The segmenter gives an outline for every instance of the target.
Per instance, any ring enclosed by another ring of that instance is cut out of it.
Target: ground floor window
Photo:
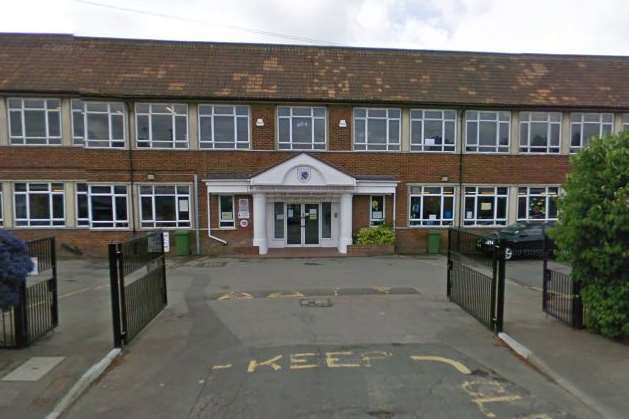
[[[15,225],[22,227],[37,227],[64,226],[65,222],[64,209],[65,209],[64,196],[64,187],[63,183],[16,183],[14,190]]]
[[[106,229],[129,228],[128,209],[128,187],[125,185],[97,185],[77,184],[76,197],[77,225],[80,227],[88,227],[96,229]]]
[[[2,227],[4,225],[3,220],[3,193],[0,189],[0,227]],[[0,186],[1,188],[1,184]]]
[[[411,186],[410,193],[409,224],[412,226],[431,226],[452,225],[454,220],[454,187],[432,186]]]
[[[370,195],[370,225],[380,225],[385,223],[385,199],[384,195]]]
[[[518,187],[518,220],[525,221],[548,221],[557,219],[557,206],[556,202],[559,194],[559,187]]]
[[[325,239],[331,239],[332,235],[332,207],[330,202],[322,202],[321,206],[322,228],[321,237]]]
[[[465,187],[464,225],[468,226],[499,225],[507,225],[507,213],[508,191],[508,187]]]
[[[190,187],[186,185],[142,185],[140,188],[140,200],[141,226],[144,228],[164,228],[187,227],[191,227],[190,210]]]
[[[274,239],[284,239],[284,225],[285,221],[284,208],[284,202],[274,202]]]
[[[234,196],[230,195],[219,195],[218,200],[219,226],[219,228],[235,228],[234,205]]]

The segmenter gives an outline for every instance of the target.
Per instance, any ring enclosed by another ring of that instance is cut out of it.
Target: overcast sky
[[[594,54],[612,54],[629,55],[629,0],[350,0],[68,0],[3,0],[0,16],[0,32],[46,32],[96,36],[185,40],[342,45],[423,49]]]

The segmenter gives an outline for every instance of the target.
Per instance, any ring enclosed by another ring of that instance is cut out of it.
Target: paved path
[[[0,350],[0,418],[40,419],[46,416],[83,373],[106,354],[111,349],[112,341],[108,270],[106,263],[101,260],[78,259],[76,260],[59,260],[59,327],[27,348],[16,350]],[[62,361],[36,381],[5,381],[1,379],[28,361],[41,357],[63,357]]]
[[[228,260],[206,259],[190,261],[169,272],[169,307],[133,342],[114,367],[67,413],[66,418],[117,418],[123,416],[137,418],[452,418],[528,418],[597,417],[588,408],[513,356],[486,328],[444,298],[443,258],[352,258],[309,260]],[[328,296],[331,305],[304,305],[299,295],[268,297],[275,292],[336,289],[382,289],[393,288],[417,289],[412,293],[354,293]],[[223,295],[239,296],[254,289],[256,298],[219,298]]]

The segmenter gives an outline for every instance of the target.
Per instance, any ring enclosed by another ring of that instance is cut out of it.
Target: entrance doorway
[[[304,203],[288,203],[286,206],[286,217],[287,245],[297,246],[314,245],[319,245],[319,240],[320,234],[319,230],[320,204]]]

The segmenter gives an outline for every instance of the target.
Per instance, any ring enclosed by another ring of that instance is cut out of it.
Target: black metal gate
[[[113,331],[115,347],[121,347],[129,343],[167,304],[166,271],[163,236],[160,232],[155,232],[120,243],[113,243],[109,245],[110,278],[111,288]]]
[[[581,287],[579,282],[573,281],[569,273],[548,267],[553,250],[549,243],[548,239],[545,235],[544,250],[543,273],[543,297],[542,308],[545,313],[577,329],[584,327],[584,309],[581,298]]]
[[[505,281],[505,265],[504,250],[497,239],[490,239],[472,232],[459,229],[449,229],[448,235],[447,295],[450,300],[454,302],[489,328],[496,333],[500,333],[503,329]]]
[[[58,302],[56,254],[54,237],[49,237],[26,242],[28,253],[36,265],[34,274],[28,277],[26,282],[18,287],[18,303],[0,310],[0,348],[22,348],[29,345],[55,328],[58,324]]]

